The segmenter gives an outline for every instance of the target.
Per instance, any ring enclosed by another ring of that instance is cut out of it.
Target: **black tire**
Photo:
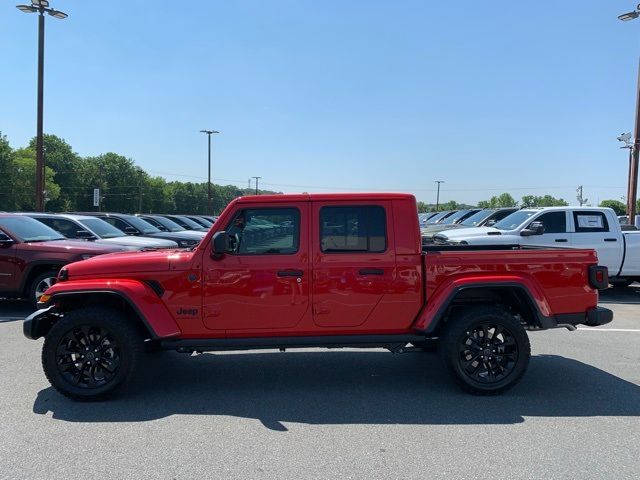
[[[461,312],[447,322],[439,344],[439,351],[445,366],[462,389],[475,395],[493,395],[501,393],[514,386],[523,376],[528,366],[531,354],[530,343],[525,329],[508,311],[495,307],[484,306],[472,308]]]
[[[632,278],[626,278],[623,277],[619,278],[611,278],[609,279],[609,283],[615,288],[624,288],[630,286],[635,280]]]
[[[51,329],[45,337],[42,353],[42,363],[45,375],[53,387],[63,395],[76,400],[87,401],[101,399],[113,393],[130,379],[143,354],[143,336],[137,326],[121,312],[103,307],[86,307],[66,313]]]
[[[37,303],[38,299],[41,295],[47,288],[55,283],[58,274],[58,270],[51,270],[41,274],[37,276],[31,281],[28,292],[28,299],[33,306],[33,307],[37,307]]]

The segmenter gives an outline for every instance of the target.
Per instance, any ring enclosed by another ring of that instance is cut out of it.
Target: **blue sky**
[[[64,22],[47,17],[45,101],[45,131],[65,138],[81,156],[113,151],[132,158],[150,173],[185,181],[206,181],[206,138],[198,131],[206,127],[222,131],[214,140],[213,177],[216,183],[246,186],[249,176],[262,176],[261,187],[288,192],[311,192],[384,190],[413,192],[419,200],[435,201],[435,180],[444,180],[440,201],[454,200],[472,203],[508,190],[515,196],[549,193],[575,203],[575,189],[582,184],[591,203],[626,195],[627,151],[618,149],[617,134],[633,129],[637,64],[640,51],[640,20],[622,24],[616,16],[635,7],[634,1],[574,0],[526,2],[509,0],[441,2],[398,0],[241,0],[181,2],[51,0],[52,6],[70,14]],[[35,131],[37,18],[17,11],[14,0],[0,3],[0,129],[15,147],[24,146]]]

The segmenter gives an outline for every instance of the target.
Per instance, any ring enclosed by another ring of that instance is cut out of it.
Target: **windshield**
[[[438,222],[440,220],[445,217],[451,212],[447,211],[444,211],[446,212],[441,212],[428,219],[426,223],[429,224],[434,224]]]
[[[89,219],[83,219],[79,220],[80,223],[88,228],[92,232],[101,238],[114,238],[119,237],[126,236],[126,234],[117,228],[103,220],[98,218],[93,218]]]
[[[203,217],[187,217],[198,223],[207,229],[210,228],[213,224],[213,222],[212,222],[207,219]]]
[[[455,213],[453,214],[441,222],[442,225],[450,225],[454,224],[457,220],[463,217],[469,213],[469,211],[467,210],[462,210]]]
[[[164,217],[156,216],[147,219],[146,217],[145,220],[151,222],[155,222],[161,225],[171,232],[185,231],[185,228],[176,223],[175,222]]]
[[[123,216],[124,220],[145,234],[158,233],[160,232],[160,230],[146,221],[137,217],[133,216]]]
[[[459,224],[464,225],[470,227],[474,227],[481,223],[497,211],[495,210],[482,210],[472,215]]]
[[[51,228],[36,220],[28,217],[18,216],[13,217],[4,217],[0,218],[0,224],[7,229],[26,242],[37,242],[57,240],[62,240],[66,238]]]
[[[532,216],[538,212],[536,211],[532,211],[520,210],[509,215],[500,221],[496,223],[493,227],[497,229],[504,230],[513,230],[526,221]]]
[[[182,216],[172,216],[171,218],[174,222],[178,223],[184,227],[193,230],[200,230],[204,228],[203,226],[192,220],[186,217]]]

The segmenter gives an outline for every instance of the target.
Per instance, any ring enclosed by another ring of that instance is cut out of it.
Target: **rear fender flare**
[[[435,291],[424,307],[414,325],[414,329],[428,334],[433,333],[446,318],[447,310],[459,294],[470,289],[506,289],[518,292],[528,300],[527,307],[531,309],[537,323],[543,328],[549,328],[555,323],[549,303],[543,291],[537,283],[527,276],[502,276],[498,277],[487,277],[480,279],[459,279],[448,282]]]
[[[109,279],[108,281],[102,280],[82,280],[59,282],[52,286],[47,292],[51,297],[44,306],[54,304],[59,302],[63,303],[72,302],[74,298],[84,299],[91,295],[112,295],[125,301],[140,318],[154,339],[159,339],[175,337],[181,334],[180,328],[160,297],[151,287],[143,282],[129,279]]]

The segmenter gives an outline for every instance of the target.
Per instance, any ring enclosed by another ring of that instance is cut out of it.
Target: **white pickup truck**
[[[544,246],[559,246],[579,248],[591,248],[597,251],[600,265],[608,267],[611,284],[615,286],[626,286],[635,281],[640,281],[640,231],[622,231],[615,212],[608,208],[580,207],[547,207],[545,208],[529,208],[516,211],[491,227],[467,228],[440,232],[433,236],[435,244],[502,245],[506,244]]]

